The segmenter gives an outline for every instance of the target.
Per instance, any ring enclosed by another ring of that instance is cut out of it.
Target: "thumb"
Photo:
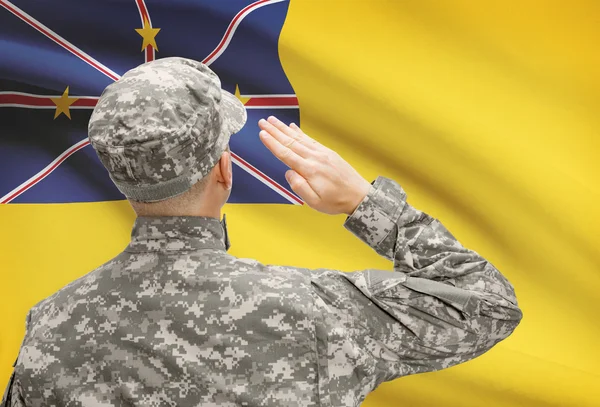
[[[285,177],[294,192],[302,198],[306,203],[310,204],[318,200],[318,196],[312,189],[307,181],[299,174],[293,170],[289,170],[285,172]]]
[[[287,170],[285,174],[285,177],[289,184],[291,185],[292,179],[292,174],[295,174],[295,171],[291,170]]]

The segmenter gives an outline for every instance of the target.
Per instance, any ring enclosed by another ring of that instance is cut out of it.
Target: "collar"
[[[225,213],[221,222],[217,218],[201,216],[175,216],[137,217],[134,223],[131,234],[131,241],[124,251],[135,252],[178,251],[204,249],[213,249],[227,251],[230,246]]]

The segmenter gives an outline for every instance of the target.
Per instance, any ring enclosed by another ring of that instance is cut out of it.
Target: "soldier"
[[[411,206],[401,185],[381,175],[370,184],[336,153],[317,142],[293,124],[288,126],[272,116],[259,122],[260,138],[266,147],[290,168],[285,175],[292,188],[310,207],[327,214],[348,214],[344,227],[382,256],[393,261],[393,271],[372,269],[350,272],[262,264],[253,259],[237,258],[227,253],[230,244],[222,208],[231,193],[232,175],[228,138],[242,128],[246,120],[245,108],[234,96],[221,89],[219,78],[205,64],[181,58],[164,58],[135,67],[103,92],[89,122],[89,139],[119,190],[126,196],[137,214],[128,246],[119,255],[35,305],[27,315],[26,333],[1,406],[333,406],[358,406],[380,383],[408,375],[448,368],[481,355],[511,334],[523,317],[510,282],[485,258],[461,245],[438,220]]]

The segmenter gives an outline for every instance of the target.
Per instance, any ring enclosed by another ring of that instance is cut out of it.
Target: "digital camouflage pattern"
[[[351,272],[270,265],[228,254],[227,225],[212,217],[180,217],[136,218],[130,244],[118,256],[35,305],[27,316],[27,330],[12,377],[10,406],[307,406],[358,406],[380,383],[408,375],[444,369],[479,356],[512,333],[522,318],[513,287],[493,265],[474,251],[463,247],[439,221],[409,205],[404,190],[393,180],[380,176],[344,226],[378,253],[394,262],[394,271],[371,269]]]
[[[117,81],[109,85],[103,92],[90,118],[88,129],[89,140],[116,186],[126,197],[139,201],[152,202],[167,199],[187,191],[191,186],[210,172],[227,146],[231,135],[242,129],[247,119],[245,107],[235,96],[222,89],[220,79],[208,66],[197,61],[176,57],[170,57],[148,62],[128,71]]]

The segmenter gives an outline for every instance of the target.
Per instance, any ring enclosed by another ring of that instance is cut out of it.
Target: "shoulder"
[[[104,272],[109,270],[121,261],[122,253],[117,256],[65,285],[49,296],[36,303],[30,310],[27,317],[27,325],[43,325],[47,322],[49,318],[55,317],[59,314],[67,313],[72,309],[74,304],[88,301],[93,297],[105,294],[106,286],[100,282]]]

